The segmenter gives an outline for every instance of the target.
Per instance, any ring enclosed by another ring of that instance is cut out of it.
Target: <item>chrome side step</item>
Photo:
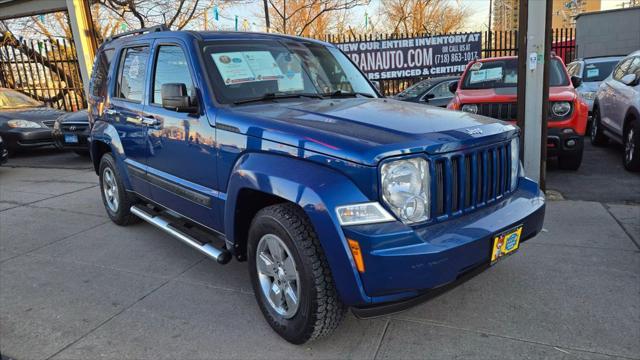
[[[169,221],[160,215],[154,215],[144,210],[139,206],[135,205],[130,208],[130,210],[133,214],[139,217],[143,220],[151,224],[195,249],[207,256],[215,260],[220,264],[227,264],[231,259],[231,255],[229,251],[225,249],[219,249],[213,246],[209,243],[202,244],[192,237],[173,227]]]

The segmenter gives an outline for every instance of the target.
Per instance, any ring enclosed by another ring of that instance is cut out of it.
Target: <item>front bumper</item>
[[[51,129],[45,128],[25,129],[12,129],[4,131],[0,134],[6,144],[7,148],[13,150],[30,148],[53,145],[52,133]]]
[[[507,198],[494,204],[453,219],[426,226],[410,227],[397,222],[346,227],[343,229],[346,238],[358,241],[362,250],[365,270],[360,276],[364,291],[370,298],[368,303],[351,304],[356,313],[377,313],[379,309],[394,309],[394,303],[424,295],[428,290],[438,288],[444,285],[454,283],[472,270],[484,267],[489,263],[492,244],[494,236],[515,226],[523,225],[521,242],[536,235],[542,228],[545,207],[544,198],[536,183],[525,178],[520,178],[520,184],[517,190]]]
[[[547,156],[551,157],[575,154],[583,151],[584,143],[584,137],[572,131],[564,132],[565,129],[555,128],[548,128],[547,149]]]
[[[75,132],[55,130],[52,133],[53,139],[57,147],[65,149],[78,150],[89,150],[89,130]],[[74,143],[75,142],[67,142],[65,139],[65,135],[76,135],[78,141]]]

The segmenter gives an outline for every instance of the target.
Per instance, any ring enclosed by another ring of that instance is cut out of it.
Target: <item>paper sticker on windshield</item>
[[[592,77],[598,77],[599,75],[599,69],[597,68],[588,68],[587,71],[587,77],[591,78]]]
[[[255,77],[249,66],[245,60],[242,52],[229,52],[225,53],[215,53],[211,55],[226,85],[255,81]]]
[[[502,79],[503,72],[501,67],[496,68],[492,68],[479,70],[475,71],[471,71],[469,81],[472,84],[481,82],[498,80]]]
[[[257,81],[268,80],[276,80],[282,78],[283,75],[272,54],[268,51],[252,51],[250,52],[243,52],[244,57],[248,65]]]

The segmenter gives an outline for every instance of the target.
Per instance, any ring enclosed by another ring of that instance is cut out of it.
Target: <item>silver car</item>
[[[613,69],[624,56],[608,56],[602,57],[582,58],[570,63],[566,68],[570,76],[575,76],[580,78],[583,82],[576,89],[579,95],[589,107],[589,122],[592,118],[593,105],[596,93],[601,83],[611,74]]]
[[[609,140],[622,143],[625,149],[623,160],[625,168],[631,171],[640,171],[640,50],[632,53],[620,61],[613,70],[612,74],[603,81],[596,94],[593,110],[593,123],[590,134],[592,145],[603,145]]]

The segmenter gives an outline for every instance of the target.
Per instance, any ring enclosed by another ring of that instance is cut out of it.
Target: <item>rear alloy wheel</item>
[[[124,187],[119,173],[115,165],[115,161],[111,154],[105,154],[100,161],[99,176],[101,193],[106,212],[112,221],[118,225],[124,226],[141,220],[130,212],[130,207],[136,203],[137,199],[132,195],[128,193]]]
[[[300,344],[331,333],[340,323],[346,310],[345,306],[340,302],[330,269],[315,230],[303,210],[294,204],[277,204],[262,209],[255,216],[250,227],[247,248],[249,271],[256,299],[265,318],[274,331],[291,343]]]
[[[627,170],[632,171],[640,171],[640,121],[634,119],[629,125],[624,138],[624,165]]]
[[[602,127],[601,123],[600,112],[596,106],[593,111],[593,116],[591,129],[590,134],[590,138],[592,145],[597,146],[605,145],[608,141],[608,139],[604,133]]]

